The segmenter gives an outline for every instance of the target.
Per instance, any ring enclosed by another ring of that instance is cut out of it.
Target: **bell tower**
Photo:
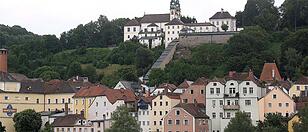
[[[181,15],[181,11],[180,4],[179,0],[171,0],[170,5],[170,21],[174,19],[175,18],[180,19]]]
[[[0,49],[0,72],[4,72],[7,73],[7,61],[8,51],[5,49]]]

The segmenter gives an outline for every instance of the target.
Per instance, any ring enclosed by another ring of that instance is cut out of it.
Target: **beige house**
[[[293,98],[294,97],[299,97],[301,93],[305,91],[306,90],[308,90],[308,77],[304,76],[303,76],[299,78],[292,86],[289,90],[289,96]]]
[[[163,117],[175,106],[180,103],[180,94],[178,94],[163,92],[165,93],[160,94],[153,99],[151,103],[152,103],[152,108],[150,111],[150,117],[149,115],[150,123],[150,131],[153,132],[162,132],[164,131],[163,122]]]
[[[259,117],[261,121],[264,121],[265,117],[267,113],[277,113],[282,115],[288,117],[295,112],[295,104],[291,97],[290,97],[278,87],[275,87],[262,98],[258,101],[259,111]]]

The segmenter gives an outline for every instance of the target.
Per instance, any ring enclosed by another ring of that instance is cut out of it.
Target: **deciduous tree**
[[[13,118],[15,130],[18,132],[38,132],[40,130],[42,123],[41,115],[40,114],[35,112],[35,111],[31,109],[26,109],[28,110],[25,110],[15,114]]]

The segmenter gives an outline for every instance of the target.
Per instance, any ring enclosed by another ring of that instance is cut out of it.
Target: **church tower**
[[[181,15],[181,11],[180,4],[179,0],[171,0],[170,5],[170,21],[174,19],[175,18],[176,18],[180,19]]]

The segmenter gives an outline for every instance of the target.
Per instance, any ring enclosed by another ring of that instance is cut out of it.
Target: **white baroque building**
[[[127,23],[124,27],[124,41],[132,40],[133,39],[138,40],[142,44],[146,45],[147,47],[152,48],[163,44],[167,47],[170,42],[179,38],[179,34],[182,33],[205,32],[214,32],[223,31],[221,28],[222,25],[225,24],[229,27],[227,31],[236,31],[236,19],[227,12],[222,10],[223,11],[218,12],[210,18],[210,22],[198,23],[184,23],[180,20],[181,18],[181,11],[180,4],[179,0],[171,0],[170,5],[170,12],[165,14],[146,14],[142,17],[133,19]]]
[[[266,89],[261,86],[258,81],[255,77],[252,72],[246,73],[242,73],[230,72],[226,78],[222,79],[215,79],[209,82],[206,88],[206,113],[212,121],[212,132],[223,132],[230,120],[230,119],[235,117],[235,113],[239,111],[246,112],[251,118],[254,125],[257,125],[257,121],[259,121],[258,100],[265,95]]]

